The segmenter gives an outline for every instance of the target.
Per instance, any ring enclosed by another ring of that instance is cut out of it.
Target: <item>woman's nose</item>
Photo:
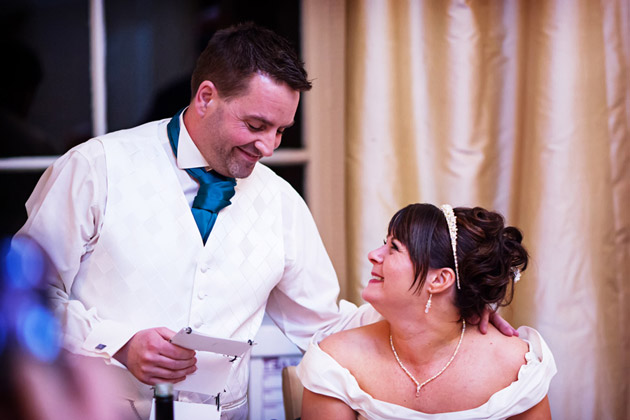
[[[387,246],[385,245],[382,246],[373,250],[368,253],[368,260],[373,264],[378,264],[382,262],[383,249]]]

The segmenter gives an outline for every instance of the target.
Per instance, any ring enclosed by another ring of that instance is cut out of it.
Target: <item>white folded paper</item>
[[[187,376],[184,381],[175,384],[173,389],[200,393],[208,395],[216,395],[223,392],[233,361],[244,356],[253,347],[247,342],[214,337],[197,332],[189,328],[182,328],[170,341],[176,345],[197,351],[197,371]]]
[[[213,337],[193,330],[188,327],[180,330],[176,335],[172,337],[170,341],[174,344],[190,349],[236,356],[242,357],[251,347],[249,342]]]

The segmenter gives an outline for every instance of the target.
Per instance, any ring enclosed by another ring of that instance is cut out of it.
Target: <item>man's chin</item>
[[[234,178],[246,178],[250,176],[253,171],[255,167],[256,163],[246,163],[248,164],[241,163],[243,164],[232,165],[228,168],[230,173],[230,176]]]

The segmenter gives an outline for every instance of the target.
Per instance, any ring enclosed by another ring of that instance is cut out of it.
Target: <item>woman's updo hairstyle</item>
[[[512,301],[515,270],[525,271],[528,261],[528,254],[522,243],[522,234],[517,228],[505,225],[504,218],[499,214],[479,207],[471,208],[460,207],[453,209],[457,220],[457,253],[461,290],[456,290],[454,302],[463,318],[468,320],[482,314],[487,305],[492,304],[499,306],[507,305]],[[415,288],[414,292],[419,293],[425,280],[429,268],[439,268],[448,267],[455,271],[455,267],[448,224],[442,210],[430,204],[412,204],[398,211],[389,223],[388,234],[405,245],[409,253],[414,269],[414,281],[410,287]]]
[[[454,208],[457,219],[458,233],[457,248],[461,285],[462,289],[456,293],[456,305],[460,310],[461,315],[467,319],[472,315],[481,315],[486,305],[493,304],[500,306],[505,306],[512,302],[514,281],[516,270],[523,271],[527,268],[528,254],[522,243],[523,236],[520,230],[512,226],[506,226],[502,215],[479,207],[471,208]]]

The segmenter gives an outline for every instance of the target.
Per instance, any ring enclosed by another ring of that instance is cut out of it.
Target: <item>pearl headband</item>
[[[459,273],[458,269],[457,248],[457,220],[452,207],[448,204],[441,205],[441,209],[445,216],[449,230],[450,237],[453,253],[455,265],[455,269],[457,284],[457,289],[461,289]]]

